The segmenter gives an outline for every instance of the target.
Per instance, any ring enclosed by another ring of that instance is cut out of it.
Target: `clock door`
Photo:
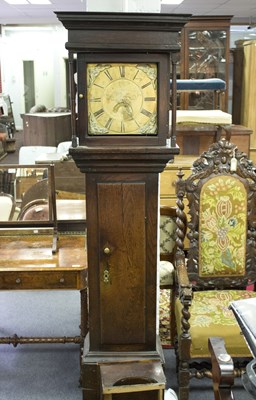
[[[95,175],[92,180],[88,175],[87,184],[87,192],[94,193],[94,201],[87,200],[88,213],[95,215],[96,227],[88,225],[88,239],[91,243],[88,247],[89,279],[94,289],[90,291],[90,304],[95,303],[95,293],[98,300],[95,310],[90,310],[90,330],[95,333],[91,336],[91,349],[127,351],[133,351],[146,349],[154,347],[156,343],[156,321],[155,317],[156,303],[156,235],[151,235],[150,232],[155,232],[157,224],[157,174],[150,176],[140,176],[123,175],[121,181],[119,174],[114,180],[112,175]],[[96,250],[89,254],[91,248]]]
[[[121,55],[111,54],[111,56],[78,54],[78,129],[80,144],[95,146],[101,143],[108,145],[125,145],[129,144],[144,145],[165,145],[169,127],[168,115],[169,105],[169,87],[166,91],[166,80],[162,81],[159,76],[169,76],[169,59],[160,54],[144,54],[139,56],[132,54]]]

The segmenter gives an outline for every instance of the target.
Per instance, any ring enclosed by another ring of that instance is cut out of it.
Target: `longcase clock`
[[[86,174],[87,240],[89,298],[89,334],[86,339],[82,364],[82,385],[85,400],[102,399],[102,385],[101,366],[110,363],[117,372],[124,363],[139,361],[141,368],[149,363],[162,362],[159,341],[156,334],[157,246],[159,183],[159,174],[179,150],[173,140],[168,142],[169,128],[169,102],[171,57],[179,52],[177,41],[178,33],[190,17],[186,15],[123,13],[72,13],[60,12],[56,14],[68,31],[68,41],[65,46],[69,50],[70,76],[72,81],[74,58],[77,64],[77,93],[71,83],[72,107],[72,133],[74,140],[70,152],[80,170]],[[155,399],[155,395],[131,393],[129,399]],[[128,398],[115,394],[115,400]],[[75,97],[78,97],[78,114],[75,105]],[[75,148],[77,137],[80,143]]]

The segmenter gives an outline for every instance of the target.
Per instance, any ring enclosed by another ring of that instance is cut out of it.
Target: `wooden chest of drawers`
[[[176,190],[175,183],[177,179],[177,173],[181,166],[184,173],[184,178],[188,176],[191,172],[191,167],[193,162],[198,157],[194,156],[184,155],[175,156],[174,163],[168,163],[164,171],[160,175],[160,205],[176,206]]]

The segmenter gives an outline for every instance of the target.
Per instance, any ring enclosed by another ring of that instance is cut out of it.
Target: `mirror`
[[[12,104],[9,95],[0,94],[0,124],[4,125],[6,128],[8,135],[9,138],[13,138],[16,131],[12,108]]]
[[[46,164],[20,165],[2,165],[0,167],[0,227],[13,226],[19,227],[26,226],[38,227],[43,226],[59,227],[63,221],[63,223],[81,222],[85,223],[86,218],[85,213],[85,194],[81,192],[81,188],[78,188],[79,192],[75,193],[67,184],[68,179],[63,179],[59,175],[55,176],[55,166]],[[74,187],[78,182],[73,179]]]
[[[54,182],[54,173],[53,166],[49,165],[40,165],[40,167],[33,165],[0,165],[0,210],[0,226],[9,224],[11,226],[22,225],[54,226],[56,219],[56,208]],[[11,209],[8,209],[7,204],[13,203]]]

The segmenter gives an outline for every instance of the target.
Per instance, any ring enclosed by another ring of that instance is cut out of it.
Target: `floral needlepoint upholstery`
[[[238,179],[228,176],[217,176],[207,181],[201,190],[200,203],[200,213],[201,217],[199,230],[200,234],[199,245],[199,252],[200,256],[199,263],[201,276],[222,275],[243,275],[245,268],[246,238],[246,230],[247,218],[246,214],[247,194],[245,187]]]
[[[168,289],[160,289],[159,304],[159,330],[160,340],[163,347],[169,347],[171,344],[170,319],[172,316],[169,314],[171,313],[170,306],[170,294]]]
[[[212,290],[211,291],[195,292],[192,304],[190,311],[191,315],[190,320],[191,327],[190,331],[192,340],[190,352],[192,357],[205,357],[209,356],[208,343],[208,339],[209,335],[214,336],[222,336],[225,340],[227,350],[232,357],[234,355],[244,357],[250,357],[250,352],[245,341],[243,336],[240,334],[241,330],[237,323],[232,311],[228,308],[231,302],[238,299],[256,297],[256,293],[251,291],[227,290],[224,291]],[[176,302],[176,317],[177,321],[181,320],[181,302]],[[178,331],[181,332],[181,326],[177,326]],[[177,318],[177,313],[180,317],[180,318]]]

